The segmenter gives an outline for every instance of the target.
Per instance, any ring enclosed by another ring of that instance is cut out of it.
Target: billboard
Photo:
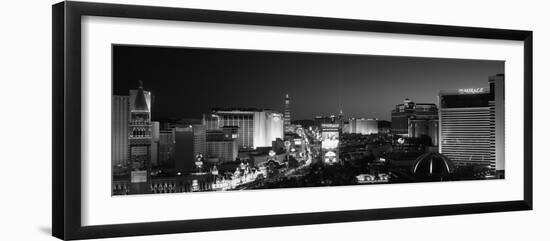
[[[338,147],[339,141],[339,131],[340,125],[338,124],[321,124],[321,147],[324,149],[335,149]]]

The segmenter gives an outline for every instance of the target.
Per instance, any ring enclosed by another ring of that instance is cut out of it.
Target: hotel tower
[[[504,171],[504,75],[501,74],[489,77],[489,86],[480,88],[470,88],[440,91],[439,96],[440,107],[439,118],[440,127],[439,132],[440,139],[439,152],[451,159],[455,165],[459,166],[470,165],[485,166],[497,173],[498,177],[503,177]]]

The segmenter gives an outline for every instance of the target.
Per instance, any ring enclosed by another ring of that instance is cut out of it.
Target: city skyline
[[[112,195],[155,193],[198,192],[345,185],[500,179],[505,177],[504,162],[504,63],[500,61],[470,60],[264,51],[215,49],[113,46],[112,147]]]
[[[137,88],[140,80],[144,82],[144,88],[152,92],[154,100],[152,104],[152,119],[177,118],[201,118],[203,114],[210,113],[212,108],[248,108],[271,109],[283,114],[285,106],[285,95],[289,93],[291,100],[292,120],[313,119],[315,116],[337,114],[341,107],[346,117],[360,117],[390,120],[391,110],[406,98],[416,102],[435,103],[439,90],[486,87],[487,76],[505,72],[503,61],[380,56],[243,50],[126,46],[114,45],[113,50],[113,95],[128,95],[128,90]]]

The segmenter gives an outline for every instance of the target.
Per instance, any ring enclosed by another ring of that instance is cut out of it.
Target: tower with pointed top
[[[132,194],[141,193],[139,194],[150,193],[148,189],[150,181],[149,172],[150,174],[151,160],[152,129],[151,116],[151,92],[143,90],[143,84],[140,80],[140,87],[136,90],[130,90],[130,94],[129,99],[130,103],[130,113],[128,125],[128,151],[130,175],[130,193]]]
[[[340,108],[338,116],[338,119],[341,126],[342,128],[344,121],[344,115],[343,110],[344,109]]]
[[[291,132],[291,123],[290,104],[290,99],[289,94],[286,94],[285,98],[285,102],[284,119],[284,131],[287,132]]]
[[[343,134],[344,124],[345,124],[343,108],[340,100],[339,109],[338,118],[339,130],[339,134],[341,135]]]

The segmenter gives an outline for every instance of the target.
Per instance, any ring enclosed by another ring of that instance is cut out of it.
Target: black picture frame
[[[532,210],[533,199],[532,178],[532,77],[533,32],[528,31],[406,23],[298,16],[161,7],[81,2],[60,2],[52,6],[53,39],[52,44],[53,115],[52,198],[52,235],[61,239],[80,239],[193,232],[252,228],[390,219],[466,214],[526,210]],[[92,226],[82,226],[81,221],[81,64],[81,16],[94,16],[202,22],[323,29],[438,36],[465,37],[471,38],[524,41],[524,190],[523,199],[497,202],[470,203],[413,207],[334,211],[326,212],[205,219],[172,221],[136,223]]]

